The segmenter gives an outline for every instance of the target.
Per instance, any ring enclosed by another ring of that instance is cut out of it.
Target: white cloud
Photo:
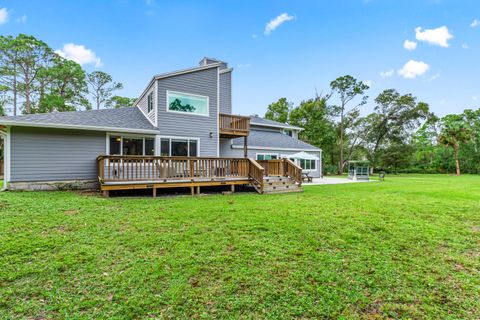
[[[9,18],[9,14],[7,9],[5,8],[0,8],[0,25],[5,24],[8,22]]]
[[[103,66],[101,59],[97,57],[95,53],[91,50],[82,45],[78,45],[71,43],[64,45],[62,49],[54,51],[61,56],[67,59],[72,60],[82,65],[89,64],[94,64],[96,68]]]
[[[462,43],[462,48],[465,49],[469,49],[470,48],[468,44],[464,43],[463,45]]]
[[[27,17],[24,13],[24,15],[20,17],[15,20],[17,23],[26,23],[27,19]]]
[[[249,63],[245,64],[240,64],[239,63],[238,68],[250,68],[251,66],[251,64]]]
[[[449,47],[448,40],[452,39],[453,35],[451,34],[446,26],[444,26],[434,29],[425,29],[423,32],[421,27],[417,27],[415,30],[416,34],[416,39],[420,41],[424,41],[428,43],[433,45],[437,45],[443,47]]]
[[[407,79],[414,79],[418,76],[420,76],[426,73],[429,68],[429,65],[424,62],[420,61],[410,60],[402,67],[403,68],[398,70],[398,74],[402,76]]]
[[[288,15],[288,13],[284,13],[280,15],[268,22],[265,28],[264,33],[266,35],[270,35],[271,33],[272,32],[282,24],[288,21],[295,19],[293,16]]]
[[[472,23],[470,25],[471,28],[475,28],[480,26],[480,21],[476,19],[474,19]]]
[[[367,86],[371,88],[373,84],[373,81],[369,80],[366,80],[362,82],[367,85]]]
[[[417,46],[417,42],[413,41],[411,41],[407,39],[408,40],[405,40],[403,45],[405,49],[411,51],[415,50]]]
[[[391,69],[391,70],[380,72],[380,77],[384,79],[392,77],[394,73],[394,69]]]
[[[478,97],[476,96],[472,96],[472,100],[477,101],[478,99]]]

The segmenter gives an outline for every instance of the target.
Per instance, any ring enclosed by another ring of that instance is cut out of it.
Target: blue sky
[[[402,93],[411,93],[429,104],[434,112],[442,115],[480,106],[480,1],[427,0],[409,1],[370,0],[330,1],[170,1],[152,0],[52,1],[0,0],[0,33],[4,35],[31,34],[48,43],[51,47],[77,59],[89,71],[96,69],[108,72],[126,88],[119,94],[136,97],[154,74],[195,66],[204,55],[226,61],[234,68],[233,89],[233,107],[235,113],[263,115],[269,103],[284,96],[296,104],[315,95],[315,91],[328,93],[330,81],[341,75],[349,74],[371,84],[369,104],[363,108],[365,113],[373,109],[373,99],[382,89],[395,88]]]

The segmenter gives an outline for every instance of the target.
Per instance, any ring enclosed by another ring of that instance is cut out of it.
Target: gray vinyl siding
[[[231,83],[232,79],[232,73],[231,71],[223,73],[220,73],[220,113],[232,114],[232,87]]]
[[[248,157],[256,160],[256,154],[259,153],[278,154],[279,157],[283,155],[291,155],[303,151],[309,154],[314,155],[320,159],[321,159],[320,151],[311,151],[299,150],[295,151],[273,150],[268,150],[256,148],[252,148],[248,147]],[[220,157],[226,157],[243,158],[244,154],[243,148],[235,148],[235,149],[231,147],[231,139],[220,139]],[[313,177],[320,177],[321,167],[321,160],[316,160],[316,171],[309,171],[309,175]]]
[[[41,128],[11,127],[11,182],[61,181],[74,180],[97,180],[97,156],[105,153],[106,145],[106,136],[105,132]]]
[[[152,124],[155,125],[155,120],[156,112],[155,108],[149,113],[148,112],[148,95],[153,92],[155,89],[155,85],[153,84],[143,96],[138,103],[137,106]],[[156,103],[157,97],[156,98],[155,92],[153,95],[153,104],[155,107]]]
[[[218,67],[198,71],[157,80],[158,104],[158,126],[161,136],[168,136],[191,137],[200,138],[200,156],[217,156],[218,145],[217,141],[218,133]],[[167,112],[166,104],[167,104],[166,98],[167,90],[199,95],[205,96],[209,96],[209,117],[187,113]],[[209,136],[212,131],[212,137]]]

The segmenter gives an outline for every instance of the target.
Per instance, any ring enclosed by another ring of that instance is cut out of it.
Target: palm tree
[[[442,129],[438,139],[439,142],[447,147],[452,147],[454,152],[454,156],[456,169],[456,175],[459,176],[460,174],[460,166],[458,154],[459,154],[460,143],[466,143],[472,139],[472,132],[467,123],[466,123],[461,115],[446,115],[442,120]]]

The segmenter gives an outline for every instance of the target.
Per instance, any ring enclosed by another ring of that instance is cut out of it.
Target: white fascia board
[[[115,131],[120,132],[139,133],[158,134],[158,130],[138,129],[129,128],[107,127],[80,125],[56,124],[48,123],[26,122],[16,121],[0,120],[0,125],[27,127],[53,128],[62,129],[73,129],[95,131]]]
[[[265,150],[270,150],[289,151],[303,151],[316,152],[323,151],[320,149],[310,149],[292,148],[272,147],[251,146],[249,144],[247,147],[248,149]],[[235,145],[231,145],[232,149],[243,149],[243,146]]]
[[[278,125],[266,124],[256,123],[251,121],[250,123],[252,126],[267,127],[277,128],[286,129],[302,131],[305,129],[299,127],[289,126]]]
[[[233,68],[225,68],[227,69],[222,69],[218,72],[221,74],[231,72],[233,71]]]

